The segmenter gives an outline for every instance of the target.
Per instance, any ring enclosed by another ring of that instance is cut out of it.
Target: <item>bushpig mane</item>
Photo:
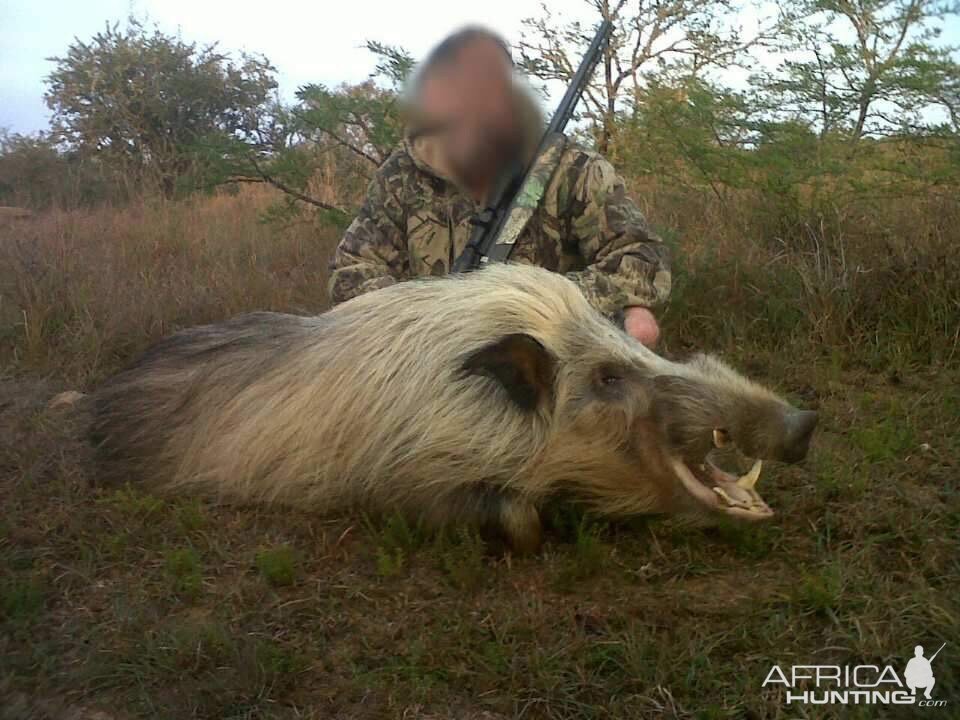
[[[477,488],[490,481],[508,490],[520,476],[532,477],[553,432],[551,418],[557,398],[550,397],[529,411],[518,407],[494,380],[462,370],[465,360],[499,338],[513,334],[528,334],[554,356],[569,356],[572,343],[605,345],[627,357],[635,350],[620,332],[593,310],[570,281],[541,269],[506,265],[459,277],[416,280],[359,297],[316,317],[254,312],[223,323],[184,330],[162,341],[96,392],[93,434],[108,473],[123,480],[144,477],[165,488],[194,488],[243,500],[293,502],[325,507],[374,501],[381,506],[415,506],[422,512],[467,484]]]

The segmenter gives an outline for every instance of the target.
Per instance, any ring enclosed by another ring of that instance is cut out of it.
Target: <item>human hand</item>
[[[637,306],[625,308],[624,319],[624,328],[627,333],[644,345],[651,348],[655,346],[660,334],[659,326],[652,312],[648,308]]]

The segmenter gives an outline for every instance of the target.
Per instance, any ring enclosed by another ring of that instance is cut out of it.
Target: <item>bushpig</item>
[[[573,283],[561,275],[526,265],[499,265],[466,275],[414,280],[360,296],[313,318],[258,311],[222,323],[187,329],[165,338],[95,392],[92,433],[104,475],[125,480],[143,479],[174,492],[202,492],[246,501],[283,502],[325,510],[350,506],[401,511],[438,525],[466,523],[498,531],[518,551],[533,551],[541,541],[540,508],[553,495],[573,497],[601,514],[702,513],[763,520],[773,513],[754,488],[762,459],[796,462],[805,456],[818,418],[815,412],[800,410],[711,357],[701,354],[684,363],[669,361],[638,343],[593,309]],[[721,471],[709,461],[715,447],[727,445],[758,462],[743,478]]]

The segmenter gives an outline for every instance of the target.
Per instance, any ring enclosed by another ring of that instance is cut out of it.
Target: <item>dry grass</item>
[[[12,368],[57,375],[85,388],[153,341],[179,327],[220,319],[251,309],[283,309],[315,314],[326,307],[327,262],[338,233],[303,218],[285,226],[260,220],[278,197],[265,187],[246,187],[238,194],[195,199],[184,203],[143,203],[120,209],[54,211],[0,230],[0,361]]]
[[[4,223],[12,221],[25,219],[33,216],[33,211],[27,208],[7,206],[0,206],[0,223]]]
[[[957,260],[947,251],[960,224],[957,208],[944,205],[904,220],[870,247],[865,215],[838,217],[782,238],[760,232],[757,219],[691,196],[651,189],[652,218],[679,231],[677,295],[665,317],[667,350],[716,349],[755,376],[822,414],[813,458],[804,466],[771,468],[763,492],[780,515],[766,526],[695,529],[655,518],[608,526],[563,506],[551,512],[548,545],[540,556],[522,559],[491,557],[470,533],[435,538],[397,518],[322,518],[305,510],[223,507],[192,499],[157,499],[138,487],[99,487],[78,437],[83,416],[45,408],[51,395],[67,387],[89,387],[152,340],[178,326],[224,317],[252,307],[316,311],[324,306],[326,259],[337,233],[308,224],[282,227],[257,220],[272,198],[261,189],[184,204],[44,215],[0,231],[0,329],[9,379],[0,388],[0,716],[6,718],[374,718],[496,720],[510,719],[876,717],[883,710],[786,707],[779,691],[760,686],[772,663],[890,663],[901,671],[914,645],[947,645],[937,662],[936,698],[960,703],[960,602],[960,471]]]
[[[675,291],[667,312],[668,336],[691,339],[702,348],[704,341],[726,350],[748,341],[764,347],[791,347],[791,352],[813,357],[833,356],[835,362],[902,371],[917,367],[960,362],[960,253],[955,252],[960,236],[960,204],[952,194],[925,193],[890,197],[842,196],[816,202],[809,199],[786,211],[782,198],[747,191],[731,192],[723,204],[705,192],[655,186],[637,188],[650,212],[677,247]]]

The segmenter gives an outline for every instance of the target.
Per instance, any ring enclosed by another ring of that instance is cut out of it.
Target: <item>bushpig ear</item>
[[[499,381],[513,402],[524,411],[532,411],[553,394],[553,387],[555,372],[555,360],[539,342],[527,334],[510,334],[480,349],[468,357],[463,364],[464,372],[487,376]]]

